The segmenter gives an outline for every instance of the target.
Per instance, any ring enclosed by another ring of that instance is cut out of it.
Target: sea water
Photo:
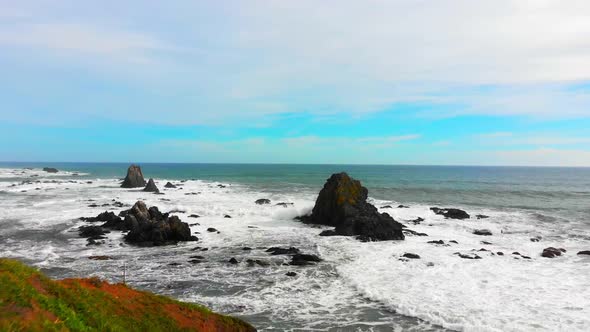
[[[112,282],[126,281],[131,286],[209,306],[214,310],[244,318],[263,331],[561,331],[590,331],[590,256],[575,255],[580,250],[590,250],[590,168],[310,165],[141,164],[146,179],[153,177],[164,196],[118,187],[128,165],[79,163],[6,163],[0,165],[0,256],[17,258],[36,266],[54,278],[99,276]],[[405,241],[362,243],[350,237],[318,237],[324,227],[314,227],[292,220],[296,216],[309,213],[325,180],[334,172],[346,171],[369,189],[369,201],[411,229],[429,236],[407,236]],[[124,243],[121,232],[112,231],[104,245],[86,247],[86,240],[78,236],[77,227],[87,224],[78,218],[93,216],[106,210],[117,213],[140,199],[164,212],[173,210],[183,221],[188,222],[200,241],[162,247],[140,248]],[[292,267],[287,256],[269,256],[265,249],[272,246],[293,246],[324,259],[316,266]],[[473,216],[466,220],[445,219],[429,210],[433,206],[462,208]],[[568,251],[561,257],[550,259],[539,255],[548,246],[564,248]],[[247,258],[267,261],[270,266],[248,266]],[[493,236],[474,236],[474,229],[489,229]],[[104,261],[88,260],[91,255],[108,255],[113,259]],[[204,256],[204,262],[195,265],[188,262],[193,255]],[[416,253],[422,258],[410,261],[401,257],[405,253]],[[457,253],[481,256],[477,260],[461,259]],[[61,169],[56,175],[40,170],[46,166]],[[270,205],[255,205],[255,199],[270,198]],[[122,208],[111,207],[113,198],[128,205]],[[180,188],[166,190],[163,185],[170,180]],[[418,217],[426,219],[418,225],[408,221]],[[233,257],[241,262],[237,266],[227,263]],[[444,245],[430,244],[431,240],[444,240]],[[488,219],[475,219],[475,214],[486,214]],[[274,205],[280,202],[294,203],[286,207]],[[286,272],[297,272],[295,277],[286,276]],[[205,231],[212,226],[220,233]],[[192,213],[201,218],[188,218]]]

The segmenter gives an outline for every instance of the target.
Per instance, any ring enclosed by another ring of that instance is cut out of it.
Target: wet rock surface
[[[376,207],[367,202],[368,191],[359,181],[352,178],[345,173],[338,173],[332,175],[327,181],[319,194],[312,212],[309,216],[300,217],[299,219],[306,223],[326,225],[335,227],[333,235],[358,236],[361,240],[368,241],[399,240],[404,240],[402,225],[386,213],[379,213]]]
[[[133,188],[142,187],[146,186],[146,182],[143,176],[142,170],[141,170],[140,166],[135,165],[131,165],[128,169],[127,174],[121,186],[123,188]]]

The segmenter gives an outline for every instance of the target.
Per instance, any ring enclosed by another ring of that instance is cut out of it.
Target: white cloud
[[[517,115],[551,117],[590,117],[590,93],[586,90],[567,90],[567,84],[590,80],[590,49],[587,40],[590,35],[590,3],[586,0],[481,0],[425,0],[257,1],[231,3],[185,2],[145,6],[143,1],[107,2],[106,8],[117,8],[108,14],[82,2],[56,1],[41,6],[34,2],[24,0],[5,5],[11,13],[25,13],[26,19],[11,19],[0,23],[0,50],[26,48],[28,52],[22,61],[45,59],[48,53],[64,57],[62,65],[69,69],[73,58],[92,67],[102,76],[110,74],[118,81],[123,70],[133,80],[139,95],[113,98],[88,92],[89,103],[111,101],[103,109],[104,116],[134,120],[146,113],[153,122],[179,124],[241,121],[250,118],[252,123],[273,114],[292,112],[306,112],[319,116],[335,112],[361,114],[383,110],[396,103],[420,103],[436,105],[424,115],[443,117],[466,114]],[[167,108],[158,99],[147,107],[129,107],[121,113],[120,105],[133,104],[132,98],[172,99],[176,106]],[[156,75],[146,79],[144,71],[155,71]],[[75,112],[91,112],[79,106]]]
[[[505,151],[496,151],[490,155],[495,158],[495,164],[502,165],[527,166],[565,166],[590,167],[590,151],[586,150],[566,150],[546,148],[538,148],[540,149],[527,150]]]

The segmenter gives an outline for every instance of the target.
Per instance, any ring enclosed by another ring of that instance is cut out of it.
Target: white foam
[[[121,281],[123,265],[127,266],[127,279],[130,284],[209,305],[217,310],[244,315],[267,314],[271,319],[292,321],[305,330],[350,324],[363,317],[350,312],[381,304],[404,315],[414,316],[451,329],[470,331],[590,331],[590,259],[574,255],[579,250],[587,250],[589,243],[563,235],[568,226],[537,223],[531,214],[523,212],[467,209],[471,214],[484,213],[490,219],[448,220],[434,214],[426,206],[403,202],[409,209],[381,209],[402,222],[419,217],[427,219],[418,225],[407,224],[412,230],[427,233],[428,237],[407,237],[405,241],[362,243],[347,237],[318,237],[321,230],[293,221],[293,217],[311,210],[316,194],[305,191],[280,193],[255,191],[246,186],[233,184],[220,189],[215,182],[189,181],[180,184],[181,189],[164,189],[165,179],[157,179],[156,183],[164,195],[120,188],[117,179],[95,179],[92,184],[72,178],[76,183],[66,181],[26,184],[3,182],[0,189],[9,193],[0,202],[0,236],[9,240],[0,241],[1,255],[31,259],[42,266],[68,269],[71,275],[87,276],[91,274],[114,281]],[[86,248],[86,241],[77,237],[77,226],[87,224],[77,219],[82,216],[94,216],[105,210],[123,210],[110,207],[87,207],[93,203],[99,205],[112,203],[112,198],[131,206],[136,200],[144,200],[148,206],[158,206],[161,211],[182,210],[177,213],[184,222],[200,224],[191,226],[192,232],[198,232],[199,242],[161,248],[137,248],[123,243],[119,232],[109,233],[106,245]],[[256,247],[296,246],[305,252],[318,254],[326,261],[317,267],[295,268],[281,265],[288,257],[272,257]],[[48,232],[57,229],[54,241],[36,241],[33,233],[27,241],[16,238],[23,229]],[[454,252],[469,253],[480,248],[505,252],[503,257],[486,252],[477,252],[481,260],[460,259]],[[549,259],[538,256],[548,246],[568,248],[564,257]],[[244,262],[247,258],[267,260],[273,264],[269,267],[248,267]],[[204,255],[207,261],[196,266],[186,263],[191,255]],[[111,255],[116,260],[99,262],[85,259],[92,255]],[[494,233],[490,237],[472,235],[473,229],[487,228]],[[420,260],[399,261],[400,256],[407,252],[419,254]],[[447,247],[425,243],[438,239],[458,242]],[[272,199],[271,205],[256,205],[254,201],[260,198]],[[227,265],[228,257],[236,257],[242,262],[239,266]],[[398,202],[373,200],[376,206],[390,205],[397,206]],[[514,259],[513,250],[529,256],[532,260]],[[210,248],[208,252],[190,251],[196,245]],[[576,229],[584,236],[590,236],[588,229],[578,225]],[[283,275],[292,269],[299,275],[293,279]],[[279,202],[293,202],[294,206],[275,206]],[[183,264],[175,268],[166,267],[171,261]],[[541,242],[530,242],[533,236],[543,236]],[[217,228],[221,233],[206,232],[209,227]],[[251,251],[240,250],[244,245],[256,249]],[[198,219],[187,218],[191,214],[201,215]],[[490,241],[493,245],[483,245],[480,241]],[[199,286],[180,287],[184,283]],[[392,315],[391,324],[399,321]]]

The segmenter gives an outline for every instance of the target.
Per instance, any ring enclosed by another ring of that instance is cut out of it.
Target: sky
[[[328,0],[268,1],[246,0],[128,1],[0,0],[0,161],[166,162],[481,165],[590,166],[590,1],[584,0]]]

